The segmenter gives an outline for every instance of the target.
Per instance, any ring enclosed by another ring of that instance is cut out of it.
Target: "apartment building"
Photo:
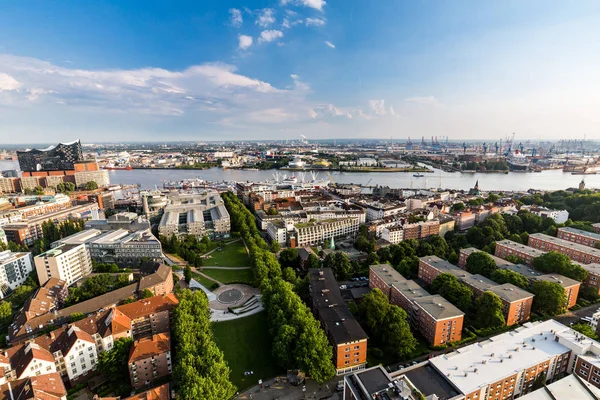
[[[62,376],[68,378],[69,382],[72,383],[86,376],[96,369],[98,358],[98,354],[94,338],[88,333],[73,325],[63,331],[57,336],[50,346],[50,350],[53,354],[58,371]]]
[[[511,255],[515,256],[521,259],[525,265],[531,265],[533,259],[545,253],[545,251],[542,251],[536,248],[530,247],[513,241],[507,240],[502,240],[497,242],[496,241],[495,252],[495,256],[505,259]]]
[[[600,249],[598,249],[581,244],[556,237],[549,236],[541,233],[537,233],[529,236],[528,245],[533,248],[538,249],[544,252],[555,251],[559,252],[568,256],[571,260],[579,262],[583,264],[600,263]]]
[[[331,268],[322,269],[309,269],[310,284],[309,288],[312,304],[312,309],[318,319],[321,323],[332,346],[334,354],[333,361],[339,376],[347,373],[365,368],[367,359],[367,341],[368,337],[348,308],[341,294]]]
[[[464,320],[464,313],[441,296],[432,296],[412,280],[407,280],[388,264],[370,265],[369,284],[370,288],[379,288],[388,298],[391,303],[404,309],[407,313],[410,324],[424,336],[430,344],[436,346],[457,341],[461,339]]]
[[[558,228],[556,237],[561,239],[591,247],[596,247],[599,242],[600,244],[600,234],[586,231],[569,227]]]
[[[384,227],[381,231],[381,239],[382,239],[392,244],[396,244],[402,242],[404,239],[404,228],[401,226],[391,226],[389,227]]]
[[[507,325],[511,325],[524,322],[529,320],[534,296],[533,294],[510,283],[502,284],[501,285],[479,274],[472,274],[435,256],[429,256],[420,258],[419,265],[419,277],[430,284],[439,274],[448,273],[456,276],[459,281],[464,284],[472,290],[475,297],[481,296],[484,292],[489,291],[497,295],[501,300],[503,304],[503,314]]]
[[[21,379],[57,372],[57,370],[54,357],[50,351],[41,347],[36,343],[29,343],[21,346],[13,352],[5,352],[4,356],[8,358],[9,362],[8,368],[4,370],[10,380],[15,379]]]
[[[293,232],[294,231],[297,241],[297,246],[304,246],[322,243],[326,240],[337,237],[353,236],[359,231],[360,227],[359,218],[349,218],[347,219],[340,219],[328,220],[317,222],[311,222],[295,224]]]
[[[269,222],[266,227],[266,230],[271,242],[276,242],[281,245],[285,245],[287,241],[287,232],[288,230],[285,223],[280,220],[277,221]]]
[[[8,250],[0,252],[0,299],[1,299],[8,295],[18,287],[24,283],[27,278],[33,271],[33,265],[31,253],[19,252],[12,252]]]
[[[574,399],[581,400],[596,400],[600,398],[600,389],[583,380],[576,375],[569,375],[534,391],[529,393],[519,398],[522,400],[570,400]]]
[[[94,203],[86,203],[61,210],[41,215],[30,217],[20,221],[12,222],[3,226],[7,239],[21,245],[31,246],[38,239],[43,237],[42,224],[47,221],[57,224],[72,218],[79,219],[85,219],[97,216],[98,210],[98,205]]]
[[[486,341],[467,346],[453,352],[435,357],[430,360],[429,365],[464,395],[464,400],[478,400],[483,399],[496,400],[509,399],[522,396],[532,391],[535,380],[544,374],[546,382],[551,382],[565,374],[573,374],[597,387],[600,383],[600,369],[598,363],[600,352],[600,344],[553,320],[529,323],[512,331],[495,336]]]
[[[84,244],[75,245],[65,244],[34,257],[35,266],[40,284],[43,284],[51,278],[56,278],[60,280],[64,280],[69,286],[92,272],[92,264],[89,252]]]
[[[477,216],[473,212],[469,211],[462,211],[454,214],[455,224],[459,231],[464,231],[474,226],[475,225]]]
[[[168,294],[163,296],[156,296],[138,301],[133,303],[118,306],[118,310],[130,319],[132,324],[132,335],[134,339],[150,336],[170,331],[170,321],[171,311],[177,306],[178,302],[177,298],[172,294]]]
[[[64,244],[69,244],[73,245],[84,244],[89,251],[92,260],[101,263],[115,263],[124,266],[138,266],[142,260],[162,261],[162,247],[160,242],[151,232],[149,228],[144,229],[132,232],[125,229],[120,229],[104,232],[98,229],[89,229],[79,232],[57,241],[50,245],[54,248]]]
[[[172,373],[171,350],[170,336],[169,333],[160,333],[147,338],[143,338],[134,342],[131,348],[128,363],[129,374],[132,388],[137,389],[151,385],[158,379],[167,376]]]
[[[19,400],[67,400],[67,391],[59,374],[55,372],[9,382],[0,385],[0,398],[4,399]]]
[[[193,235],[199,237],[207,235],[213,238],[218,238],[229,237],[230,233],[230,217],[219,194],[213,191],[201,193],[176,193],[167,195],[169,204],[164,208],[164,213],[159,224],[159,234],[163,236],[169,237],[173,235],[180,236]]]
[[[366,222],[378,220],[391,216],[406,212],[407,209],[406,204],[399,202],[394,202],[374,201],[370,202],[364,201],[356,201],[355,203],[366,210]]]

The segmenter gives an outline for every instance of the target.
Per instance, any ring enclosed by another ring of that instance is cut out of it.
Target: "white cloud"
[[[253,43],[253,38],[250,36],[240,34],[239,36],[238,34],[239,48],[239,49],[244,50],[250,47]]]
[[[317,18],[312,18],[308,17],[310,18],[306,18],[305,23],[306,26],[315,26],[319,27],[320,26],[324,26],[326,22],[325,19]]]
[[[294,83],[294,88],[300,91],[308,91],[310,90],[310,86],[301,80],[299,76],[295,74],[291,74],[290,76],[292,79]]]
[[[274,10],[270,8],[265,8],[260,11],[258,17],[256,21],[256,24],[264,28],[268,27],[269,25],[275,23]]]
[[[230,22],[232,26],[239,27],[242,25],[243,21],[242,15],[240,10],[235,8],[231,8],[230,10],[229,8],[230,18]]]
[[[312,119],[316,119],[320,117],[330,116],[335,117],[344,117],[348,119],[352,119],[352,114],[353,110],[339,108],[331,104],[321,104],[314,107],[309,110],[309,115]],[[360,110],[356,111],[360,113]]]
[[[262,31],[258,40],[259,43],[268,42],[270,42],[283,37],[283,32],[282,32],[278,30],[266,30]]]
[[[325,41],[324,43],[329,47],[334,49],[336,48],[334,44],[329,41]]]
[[[320,11],[323,11],[323,7],[326,5],[326,1],[322,0],[280,0],[281,5],[293,4],[294,5],[303,6],[316,9]]]
[[[426,105],[440,105],[440,104],[434,96],[425,96],[423,97],[412,97],[404,99],[405,102],[410,103]]]
[[[10,91],[18,89],[20,85],[18,81],[13,78],[13,77],[5,73],[0,73],[0,92],[6,91]]]
[[[296,25],[301,24],[304,22],[302,19],[297,19],[293,20],[285,16],[282,22],[282,27],[288,29]]]
[[[386,113],[385,103],[384,100],[369,100],[369,105],[372,111],[375,115],[385,115]]]

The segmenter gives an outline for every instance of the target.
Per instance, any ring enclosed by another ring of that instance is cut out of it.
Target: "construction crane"
[[[485,156],[487,153],[487,145],[485,141],[483,144],[483,152]]]
[[[463,145],[463,153],[466,154],[466,151],[467,147],[466,142],[463,142],[462,147]]]
[[[497,141],[495,144],[495,154],[497,155],[499,150],[499,146]]]
[[[337,184],[334,179],[330,172],[328,171],[327,170],[327,174],[332,184],[331,186],[334,186],[332,187],[337,188]]]

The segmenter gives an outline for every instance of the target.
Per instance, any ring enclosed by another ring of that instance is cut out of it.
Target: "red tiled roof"
[[[129,358],[129,363],[148,358],[170,351],[170,337],[168,333],[161,333],[152,336],[151,338],[143,338],[137,341],[131,346]]]
[[[169,384],[167,383],[160,386],[150,389],[145,392],[135,395],[131,397],[127,397],[127,398],[123,400],[170,400],[169,391]]]
[[[151,314],[167,310],[170,311],[179,303],[174,294],[169,294],[161,296],[155,296],[132,303],[119,306],[116,308],[132,320],[138,318]]]

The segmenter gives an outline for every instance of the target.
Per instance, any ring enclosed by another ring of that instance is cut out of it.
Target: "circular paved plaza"
[[[242,298],[243,295],[241,291],[237,289],[233,288],[231,288],[219,294],[217,298],[219,302],[226,304],[234,303],[238,301]]]

